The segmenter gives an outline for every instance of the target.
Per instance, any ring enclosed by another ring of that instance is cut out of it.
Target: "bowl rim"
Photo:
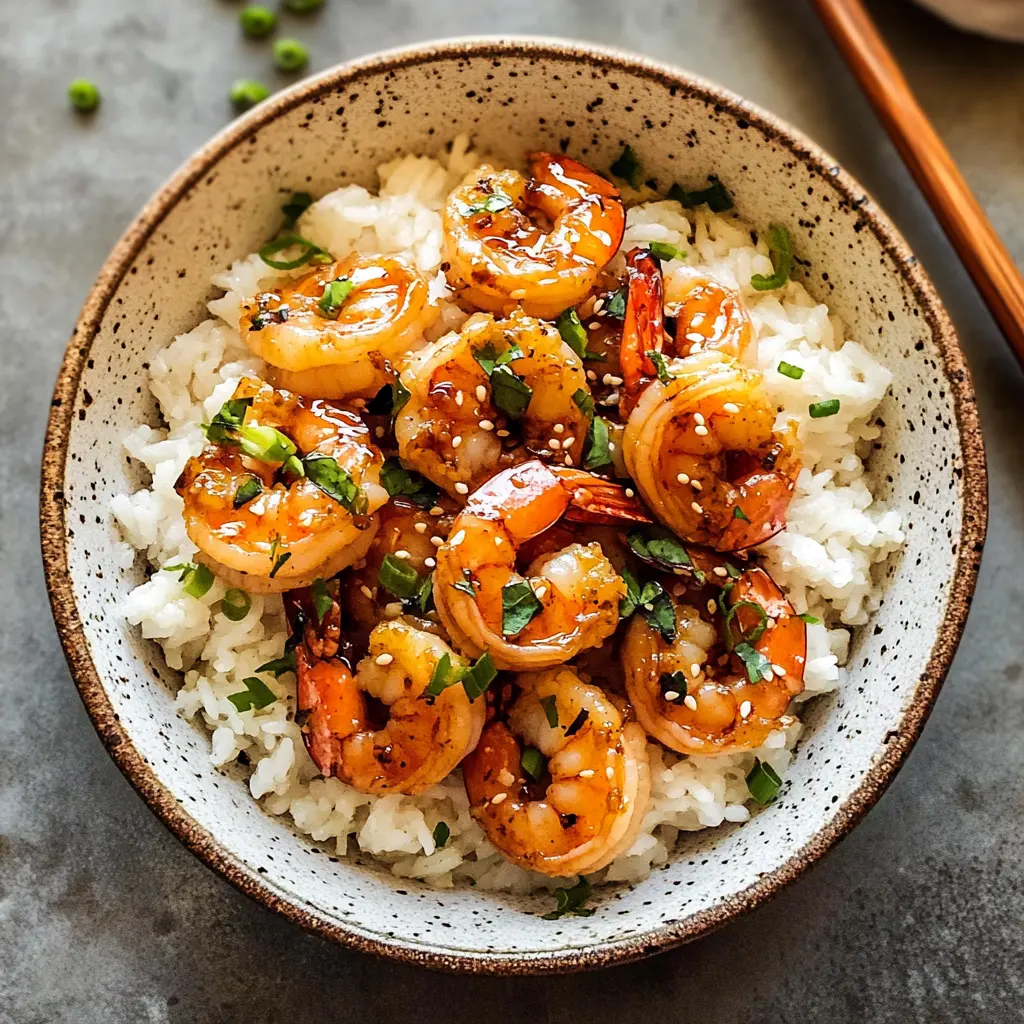
[[[452,971],[504,975],[562,973],[630,962],[701,937],[757,907],[801,875],[850,832],[885,791],[913,747],[932,708],[960,640],[975,587],[987,523],[987,475],[982,434],[970,375],[954,328],[930,280],[896,228],[865,191],[831,156],[784,120],[715,83],[678,68],[622,50],[570,40],[536,36],[481,36],[440,40],[386,50],[340,64],[284,90],[236,120],[194,153],[148,201],[110,253],[81,309],[57,377],[44,442],[40,496],[40,531],[47,591],[61,644],[81,699],[109,755],[150,808],[189,850],[243,892],[306,929],[357,950],[382,955],[398,961]],[[390,938],[327,919],[269,883],[219,843],[187,813],[143,759],[116,716],[89,651],[69,575],[63,482],[79,381],[109,302],[138,254],[168,213],[224,156],[265,125],[319,95],[383,71],[394,71],[436,61],[480,57],[523,57],[577,61],[660,82],[710,102],[754,126],[802,162],[815,168],[861,216],[914,296],[941,355],[952,396],[963,454],[962,526],[947,606],[926,666],[902,712],[898,729],[887,734],[885,754],[877,758],[851,794],[805,845],[774,870],[721,903],[643,935],[583,947],[524,953],[460,950]]]

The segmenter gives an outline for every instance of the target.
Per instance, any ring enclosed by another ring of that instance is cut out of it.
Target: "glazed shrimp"
[[[529,154],[530,180],[513,170],[495,171],[484,166],[475,181],[454,189],[444,207],[444,228],[450,267],[449,280],[467,302],[490,312],[507,312],[518,304],[531,315],[551,319],[586,296],[600,271],[615,255],[624,233],[625,215],[619,191],[596,173],[571,158],[548,153]],[[538,222],[538,215],[551,225],[549,230]]]
[[[207,563],[227,585],[262,593],[279,592],[310,584],[316,577],[328,577],[365,555],[378,527],[373,514],[388,498],[379,481],[381,458],[360,418],[327,402],[304,399],[247,377],[240,382],[228,407],[240,415],[241,431],[271,428],[294,446],[296,458],[309,457],[350,492],[345,504],[330,495],[307,476],[283,471],[284,452],[273,452],[281,461],[268,461],[273,456],[253,457],[240,447],[241,433],[227,433],[219,443],[209,443],[198,456],[189,460],[175,486],[184,503],[183,514],[188,535],[200,550],[199,560]]]
[[[763,542],[782,529],[800,465],[793,432],[776,430],[776,411],[763,391],[761,375],[719,350],[705,350],[667,362],[669,381],[659,380],[647,352],[662,348],[660,273],[648,274],[651,257],[636,250],[629,254],[631,275],[621,354],[626,393],[634,403],[622,441],[627,470],[654,514],[684,540],[724,551],[740,550]]]
[[[286,608],[293,636],[301,638],[296,647],[297,703],[306,747],[318,769],[326,776],[334,776],[365,793],[418,793],[443,780],[478,742],[486,715],[484,700],[471,701],[462,685],[453,685],[430,699],[424,692],[438,663],[446,656],[455,670],[467,669],[469,663],[435,635],[401,620],[380,623],[369,636],[369,653],[353,668],[339,653],[340,615],[336,580],[328,585],[334,601],[320,623],[308,590],[288,594]],[[379,708],[387,713],[381,725]]]
[[[589,489],[585,481],[595,479],[579,471],[558,471],[533,460],[502,472],[473,494],[454,522],[449,540],[439,547],[433,585],[435,606],[455,646],[474,657],[489,651],[498,669],[537,670],[566,662],[584,649],[599,644],[615,630],[626,586],[597,543],[571,543],[558,551],[543,553],[519,574],[516,565],[519,546],[555,525],[573,502],[600,519],[601,511],[615,504],[609,490],[617,485],[597,480],[598,490]],[[506,611],[512,602],[534,611],[524,624]],[[616,511],[620,517],[644,518],[643,510],[632,509],[624,497]]]
[[[650,735],[673,750],[688,754],[719,754],[758,748],[772,730],[786,727],[795,720],[786,713],[791,699],[802,691],[806,649],[806,627],[767,572],[751,566],[723,594],[731,645],[719,646],[724,627],[719,615],[718,629],[693,606],[675,602],[676,637],[671,643],[639,615],[630,622],[621,650],[627,693],[641,723]],[[745,640],[754,652],[745,664],[734,651]],[[725,665],[718,655],[725,650]]]
[[[355,255],[318,269],[271,292],[261,293],[244,303],[239,332],[252,352],[272,366],[272,382],[295,393],[322,398],[337,398],[353,395],[373,395],[388,382],[382,360],[370,361],[370,353],[379,352],[384,359],[396,359],[422,340],[423,332],[435,322],[440,310],[429,301],[428,284],[414,269],[397,257],[366,257]],[[342,281],[347,283],[335,293],[341,304],[331,306],[331,283]]]
[[[503,719],[497,718],[487,726],[476,749],[463,763],[463,773],[472,813],[492,843],[509,860],[525,868],[556,877],[598,871],[630,847],[639,833],[649,798],[650,772],[644,730],[635,722],[629,722],[602,690],[581,680],[571,669],[563,667],[517,677],[516,684],[523,689]],[[540,778],[528,778],[522,765],[523,747],[533,747]],[[558,723],[552,727],[549,713]]]
[[[476,488],[515,457],[507,454],[503,441],[512,426],[530,452],[556,456],[559,462],[580,463],[589,422],[573,397],[578,392],[589,394],[584,364],[553,327],[516,310],[504,321],[482,313],[469,318],[459,333],[446,336],[409,358],[399,379],[411,395],[395,420],[395,433],[402,461],[453,495],[465,495]],[[521,353],[506,364],[533,391],[518,422],[512,422],[495,402],[494,375],[489,376],[478,360],[485,351],[498,356],[516,351]]]

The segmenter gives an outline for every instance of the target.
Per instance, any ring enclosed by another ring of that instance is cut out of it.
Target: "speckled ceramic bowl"
[[[953,329],[929,281],[887,218],[836,163],[790,127],[717,86],[637,57],[541,40],[443,42],[341,66],[283,92],[235,123],[194,156],[147,205],[108,259],[79,319],[57,382],[46,443],[41,508],[45,567],[58,628],[81,695],[112,757],[158,815],[204,862],[263,903],[311,929],[361,950],[451,969],[507,973],[566,971],[635,959],[700,936],[759,904],[804,871],[851,829],[887,786],[920,732],[958,642],[975,582],[987,511],[984,458],[972,388]],[[757,225],[782,218],[792,229],[805,281],[895,373],[892,392],[880,412],[886,428],[871,462],[882,496],[904,515],[908,544],[888,565],[884,604],[871,625],[855,634],[847,685],[808,708],[808,727],[778,800],[748,824],[695,834],[681,845],[672,863],[640,884],[600,890],[595,916],[547,922],[537,916],[551,898],[515,898],[466,890],[437,892],[355,860],[337,860],[252,801],[242,778],[211,768],[208,737],[173,713],[172,696],[178,682],[159,654],[117,615],[118,601],[143,578],[144,567],[118,571],[107,554],[117,537],[107,499],[145,483],[121,449],[121,438],[137,421],[158,421],[146,379],[147,356],[203,318],[210,273],[259,246],[278,224],[281,196],[299,189],[321,194],[351,179],[372,186],[374,165],[401,152],[434,152],[459,131],[471,131],[481,147],[516,160],[527,147],[564,149],[601,168],[629,142],[656,183],[699,182],[711,171],[727,182],[742,216]]]

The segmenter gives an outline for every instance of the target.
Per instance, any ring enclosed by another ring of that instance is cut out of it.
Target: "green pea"
[[[325,0],[284,0],[284,6],[289,10],[300,13],[304,13],[318,9],[323,6]]]
[[[262,83],[258,81],[241,79],[236,81],[232,86],[230,93],[230,100],[237,109],[245,109],[265,100],[270,94],[270,90]]]
[[[281,39],[274,42],[273,51],[275,64],[280,70],[288,72],[295,71],[305,66],[308,61],[309,55],[305,46],[299,41],[292,39]]]
[[[251,38],[261,38],[266,36],[274,30],[277,20],[276,14],[265,6],[253,4],[246,7],[241,11],[239,16],[242,29],[245,35]]]
[[[80,112],[91,112],[98,107],[100,100],[100,92],[94,83],[85,79],[76,79],[68,86],[68,97],[73,107]]]

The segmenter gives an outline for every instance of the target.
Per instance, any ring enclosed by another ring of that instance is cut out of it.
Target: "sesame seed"
[[[515,776],[505,768],[502,768],[498,776],[499,780],[502,785],[509,786],[513,785],[515,781]]]
[[[414,524],[414,528],[417,533],[421,534],[425,533],[427,528],[427,524],[423,522],[418,522]]]
[[[394,552],[395,557],[402,560],[407,559],[411,556],[408,550],[400,549]]]
[[[697,711],[697,702],[695,698],[691,695],[687,695],[684,699],[684,703],[686,707],[693,711]]]
[[[673,574],[681,576],[686,574],[687,570],[682,567],[673,567]]]
[[[561,448],[561,442],[556,438],[550,438],[547,443],[550,449],[557,451]]]
[[[742,718],[747,718],[750,714],[752,710],[752,703],[748,700],[744,700],[740,706],[740,714]]]
[[[452,547],[456,547],[464,541],[466,534],[466,530],[461,529],[452,537],[450,543]]]
[[[461,435],[456,435],[452,440],[452,448],[455,449],[461,445],[463,440]]]
[[[740,410],[738,405],[732,402],[728,402],[723,405],[723,410],[728,413],[733,414],[738,413]]]
[[[599,314],[604,307],[604,298],[599,298],[594,302],[592,311],[595,315]]]
[[[500,792],[491,798],[491,805],[496,806],[504,802],[507,798],[508,794],[505,792]]]
[[[553,433],[560,435],[564,432],[565,428],[563,424],[559,423],[556,423],[553,428]]]
[[[383,426],[376,426],[374,432],[376,437],[381,439],[384,435],[385,431]]]
[[[575,437],[571,435],[563,439],[562,444],[563,449],[571,447],[575,441]]]
[[[704,511],[702,507],[698,502],[694,501],[691,505],[692,510],[699,515],[702,515]]]
[[[694,428],[695,433],[699,436],[707,436],[709,432],[707,427],[703,425],[699,424]]]
[[[776,675],[783,677],[787,676],[786,669],[778,665],[773,663],[772,668]]]
[[[616,446],[614,442],[609,441],[608,444],[608,448],[610,452],[616,450]]]
[[[716,576],[725,577],[729,574],[723,566],[715,566],[712,571]]]
[[[684,335],[685,340],[692,342],[701,342],[705,339],[700,333],[694,332],[689,332]]]
[[[494,539],[495,546],[500,547],[504,542],[504,538],[497,536]]]
[[[476,397],[479,402],[484,402],[487,398],[487,388],[482,384],[476,386],[475,393]]]
[[[440,547],[444,542],[443,538],[439,536],[435,535],[430,538],[430,542],[436,547]]]
[[[455,489],[457,493],[461,495],[465,495],[469,493],[469,489],[468,485],[460,481],[455,483]]]
[[[391,664],[394,659],[392,654],[384,652],[378,655],[375,659],[375,663],[379,666],[386,666]]]
[[[515,300],[519,300],[525,298],[527,294],[527,289],[517,289],[509,293],[511,298]]]
[[[774,670],[770,667],[765,667],[762,671],[762,677],[764,681],[772,681],[774,678]]]
[[[676,478],[678,483],[685,485],[685,484],[689,483],[690,479],[688,475],[683,472],[678,473]]]
[[[625,496],[628,498],[632,498],[636,495],[632,488],[625,488]]]
[[[496,431],[496,435],[500,438],[505,438],[509,436],[509,431],[505,429],[500,429]]]
[[[458,390],[456,393],[455,398],[456,405],[460,407],[463,405],[464,398],[464,394],[462,390]]]
[[[564,458],[564,462],[566,466],[572,466],[573,462],[571,454],[566,454]]]
[[[691,487],[695,490],[699,492],[702,490],[702,484],[697,480],[695,479],[691,481]]]
[[[617,387],[623,384],[623,378],[609,373],[604,376],[604,383],[613,387]]]
[[[669,690],[664,693],[664,698],[668,701],[673,701],[678,699],[680,695],[677,691]]]
[[[681,597],[685,592],[685,587],[681,584],[677,584],[673,586],[672,591],[673,596],[677,597]]]
[[[586,769],[579,772],[578,775],[581,778],[592,778],[595,774],[595,770],[591,769]]]
[[[713,614],[716,612],[717,608],[716,602],[712,599],[709,599],[706,606],[709,613]]]
[[[693,315],[691,323],[693,327],[699,326],[704,320],[707,315],[703,312],[698,312]]]
[[[592,321],[588,326],[590,330],[596,330],[600,328],[600,323],[596,321]]]
[[[372,600],[373,598],[373,591],[365,584],[360,587],[361,592],[367,599]]]
[[[428,557],[424,559],[424,565],[429,568],[434,568],[436,565],[436,560],[432,557]]]
[[[694,415],[694,421],[700,425],[704,425],[706,421],[704,415],[697,411]]]
[[[619,393],[616,391],[612,391],[606,398],[602,399],[600,403],[601,405],[610,407],[619,403]]]
[[[536,597],[541,600],[545,596],[547,592],[547,588],[544,586],[538,586],[534,592]]]
[[[480,428],[485,431],[490,431],[494,429],[494,424],[491,420],[484,419],[479,422]]]
[[[598,378],[596,372],[592,370],[587,370],[586,375],[587,379],[593,382],[596,382]]]
[[[610,766],[606,766],[605,773],[607,778],[611,780],[614,776],[614,769]],[[625,798],[623,802],[625,805]]]
[[[436,517],[443,514],[443,507],[434,505],[429,511],[429,514]]]
[[[700,665],[697,663],[691,663],[690,668],[690,674],[692,678],[696,679],[700,675],[701,669]]]
[[[391,602],[386,605],[384,611],[386,616],[390,618],[395,618],[402,614],[403,609],[401,602]]]

